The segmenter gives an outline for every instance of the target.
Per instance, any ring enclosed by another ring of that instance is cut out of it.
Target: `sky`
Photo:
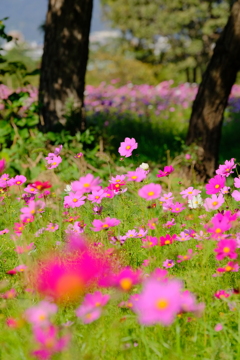
[[[48,0],[0,0],[0,20],[6,17],[10,17],[5,23],[7,32],[13,30],[17,30],[23,33],[24,37],[26,41],[31,42],[35,41],[39,44],[43,44],[43,34],[39,31],[38,27],[43,23],[46,15],[48,4]],[[101,31],[110,29],[106,23],[102,21],[101,17],[100,0],[94,0],[94,4],[92,21],[91,26],[91,32]]]

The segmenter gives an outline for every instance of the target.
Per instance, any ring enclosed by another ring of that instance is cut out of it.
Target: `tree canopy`
[[[196,73],[197,69],[201,70],[201,75],[205,69],[205,65],[212,54],[214,46],[227,21],[231,5],[231,1],[227,0],[188,0],[184,1],[180,0],[157,0],[153,1],[149,0],[102,0],[104,15],[111,22],[112,26],[116,27],[121,30],[123,37],[127,40],[129,45],[135,52],[137,58],[145,62],[158,63],[175,62],[180,70],[186,71],[189,81],[196,81]]]

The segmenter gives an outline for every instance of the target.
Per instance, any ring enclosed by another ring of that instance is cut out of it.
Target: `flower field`
[[[141,141],[129,135],[118,144],[118,161],[121,165],[108,164],[108,176],[103,179],[98,174],[81,170],[85,153],[75,151],[74,160],[80,164],[80,174],[64,185],[52,184],[50,180],[30,180],[23,174],[9,176],[7,162],[1,159],[0,196],[1,205],[0,252],[0,357],[5,360],[36,359],[83,359],[87,360],[138,359],[203,359],[207,360],[220,359],[232,360],[240,358],[240,284],[239,280],[240,212],[238,205],[240,198],[240,180],[238,176],[238,163],[232,158],[224,161],[206,186],[182,179],[178,169],[180,162],[191,164],[193,154],[183,153],[177,162],[171,161],[166,167],[154,168],[137,160],[141,157]],[[64,161],[64,145],[58,145],[42,160],[44,168],[52,172],[52,179]],[[86,106],[99,107],[104,106],[92,88],[91,101],[87,97]],[[136,99],[134,111],[141,108],[142,99]],[[121,112],[120,105],[114,104],[114,111]],[[138,151],[139,157],[134,156]]]

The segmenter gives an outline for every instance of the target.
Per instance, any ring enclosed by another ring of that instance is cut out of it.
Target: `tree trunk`
[[[218,164],[218,155],[222,124],[223,120],[223,114],[227,104],[231,89],[236,79],[237,73],[240,69],[240,0],[238,0],[233,5],[229,19],[221,35],[216,43],[212,57],[203,76],[196,98],[193,104],[192,112],[186,141],[187,145],[195,144],[198,145],[198,161],[195,169],[200,179],[206,181],[208,178],[213,176]]]
[[[39,95],[41,129],[45,131],[54,130],[64,127],[71,128],[71,132],[85,129],[84,102],[84,96],[85,78],[88,56],[89,36],[93,3],[93,0],[49,0],[48,10],[45,27],[44,51],[42,61]],[[65,118],[66,108],[66,104],[68,107],[68,114]]]

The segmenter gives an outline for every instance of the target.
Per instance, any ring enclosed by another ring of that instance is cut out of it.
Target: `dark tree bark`
[[[240,69],[240,0],[237,0],[232,7],[230,16],[226,25],[221,35],[216,43],[212,57],[203,76],[196,98],[193,104],[192,112],[186,141],[187,145],[195,144],[198,145],[198,161],[195,169],[200,179],[206,181],[208,178],[213,176],[218,164],[218,155],[222,124],[223,120],[223,114],[227,104],[231,89],[236,79],[237,73]]]
[[[88,56],[89,36],[93,3],[93,0],[49,0],[48,11],[45,26],[44,50],[42,62],[39,93],[40,111],[41,129],[45,131],[53,130],[62,126],[66,127],[70,127],[72,131],[81,130],[85,129],[84,102],[84,96],[85,78]],[[71,102],[71,108],[72,116],[66,119],[65,115],[67,102]]]

